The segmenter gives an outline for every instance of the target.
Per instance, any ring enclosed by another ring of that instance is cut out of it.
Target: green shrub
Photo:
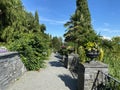
[[[114,77],[120,80],[120,56],[119,55],[115,55],[117,54],[109,51],[107,53],[106,51],[104,58],[104,62],[109,65],[109,73]]]
[[[68,54],[68,51],[66,47],[64,46],[62,46],[58,52],[59,53],[62,55],[64,55]]]
[[[84,63],[86,60],[86,56],[85,51],[83,46],[80,46],[78,49],[78,53],[80,60],[80,62]]]
[[[40,39],[39,35],[35,34],[36,35],[32,34],[22,34],[20,39],[19,37],[19,39],[14,41],[15,42],[10,42],[9,46],[10,50],[14,51],[18,51],[19,52],[23,62],[28,70],[38,70],[42,67],[44,66],[44,58],[45,60],[48,55],[48,47],[49,46],[45,44],[47,43],[45,43],[43,38],[41,37]],[[47,53],[47,54],[42,53],[45,52]],[[50,50],[49,53],[50,55]]]

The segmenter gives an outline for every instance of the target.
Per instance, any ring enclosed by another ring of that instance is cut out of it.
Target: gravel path
[[[8,90],[78,90],[76,89],[77,85],[77,80],[73,78],[69,70],[63,67],[63,66],[59,61],[59,59],[55,57],[55,54],[52,54],[49,61],[46,62],[47,67],[45,69],[41,69],[38,73],[38,71],[33,71],[27,72],[18,80],[12,85],[11,86]]]

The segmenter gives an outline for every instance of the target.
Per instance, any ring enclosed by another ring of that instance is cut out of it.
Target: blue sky
[[[76,8],[76,0],[28,0],[22,0],[24,6],[26,10],[33,13],[37,10],[39,14],[40,22],[46,25],[47,29],[46,33],[50,33],[53,36],[63,36],[63,33],[64,35],[66,29],[63,25],[68,21],[69,21],[70,16],[73,14]],[[88,0],[88,4],[91,16],[92,22],[93,27],[96,32],[105,37],[109,37],[108,38],[115,36],[120,36],[120,4],[120,0]]]

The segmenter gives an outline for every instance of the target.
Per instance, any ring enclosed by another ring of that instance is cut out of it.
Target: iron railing
[[[97,74],[94,82],[91,90],[120,90],[120,81],[116,80],[116,79],[109,75],[104,73],[105,72],[100,71],[99,70]]]

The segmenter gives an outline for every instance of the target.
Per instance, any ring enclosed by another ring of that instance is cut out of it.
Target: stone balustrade
[[[80,60],[78,56],[79,55],[71,54],[68,56],[68,66],[70,67],[68,67],[70,70],[73,69],[72,71],[77,71],[74,73],[77,73],[77,75],[75,74],[77,76],[78,82],[78,90],[91,90],[95,79],[98,72],[98,70],[99,70],[107,74],[108,74],[108,65],[98,61],[90,61],[88,64],[88,62],[81,64],[83,63],[80,63],[79,64]],[[102,79],[105,77],[101,77]]]

